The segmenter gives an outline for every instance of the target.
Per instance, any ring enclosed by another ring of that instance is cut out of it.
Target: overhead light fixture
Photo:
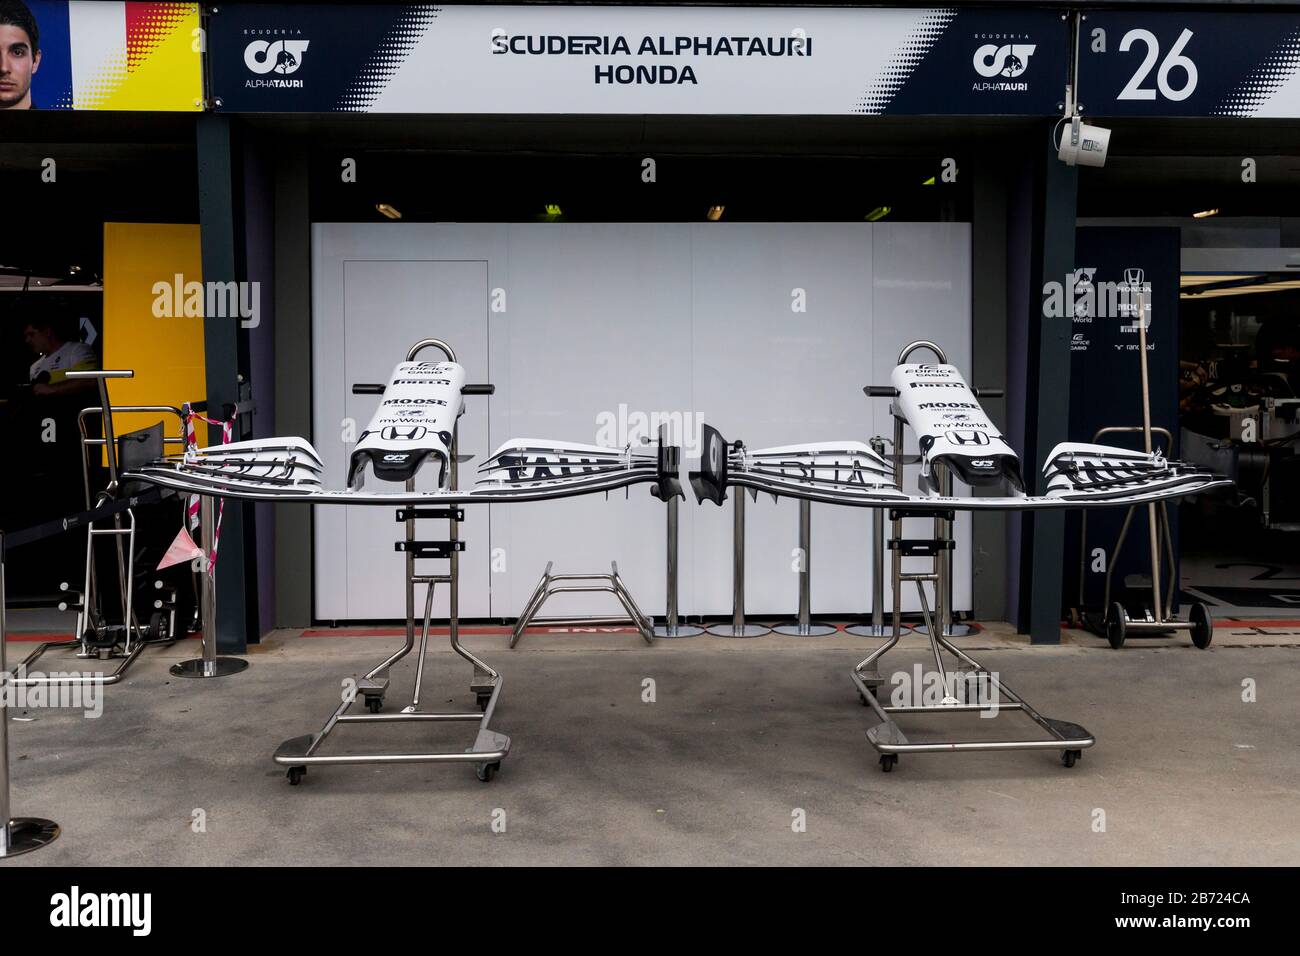
[[[1211,217],[1219,214],[1220,209],[1216,208],[1204,210],[1192,213],[1192,218],[1201,219]]]
[[[384,216],[392,220],[399,220],[403,217],[399,210],[387,203],[378,203],[375,207],[378,212]]]
[[[873,222],[884,218],[892,211],[892,207],[886,206],[879,206],[872,210],[864,217],[866,222]]]
[[[545,215],[548,219],[553,220],[557,219],[563,215],[561,207],[557,204],[546,204],[544,207],[545,211]]]
[[[936,184],[936,177],[932,175],[932,176],[922,182],[922,186],[932,186]]]
[[[709,207],[707,214],[707,219],[710,221],[719,221],[723,216],[726,207],[722,205],[714,205]]]

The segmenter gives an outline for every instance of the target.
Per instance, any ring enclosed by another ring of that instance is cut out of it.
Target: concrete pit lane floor
[[[465,643],[501,671],[506,681],[492,726],[512,737],[513,748],[494,781],[481,783],[470,764],[311,767],[301,785],[292,787],[270,757],[282,740],[318,730],[349,677],[359,676],[401,642],[393,629],[360,637],[326,630],[275,632],[246,655],[252,666],[239,675],[204,681],[172,678],[167,666],[200,653],[197,639],[145,651],[121,684],[103,689],[102,716],[87,719],[80,710],[17,705],[11,712],[12,813],[53,818],[64,831],[55,844],[5,866],[80,865],[806,864],[881,865],[1115,864],[1296,865],[1300,860],[1300,625],[1220,625],[1212,649],[1197,651],[1186,637],[1133,639],[1118,652],[1084,632],[1066,630],[1062,646],[1032,647],[1002,624],[957,641],[1044,714],[1086,726],[1099,741],[1071,770],[1061,765],[1060,751],[904,755],[894,772],[883,774],[863,734],[875,719],[860,703],[847,672],[878,642],[854,637],[660,640],[648,647],[634,633],[529,633],[514,651],[503,633],[468,635]],[[327,744],[327,752],[467,748],[474,723],[342,727]],[[442,636],[432,642],[422,709],[475,710],[469,665],[451,655]],[[1005,710],[996,718],[950,715],[900,720],[909,737],[1038,734],[1026,717]],[[887,675],[930,661],[923,639],[911,635],[885,659]],[[410,702],[411,658],[394,670],[386,711]],[[34,646],[11,640],[11,667]],[[76,666],[71,654],[43,660],[49,668]]]

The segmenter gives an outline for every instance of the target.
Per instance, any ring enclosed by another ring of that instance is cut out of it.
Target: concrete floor
[[[55,845],[5,865],[436,864],[1290,864],[1300,864],[1300,634],[1219,631],[1211,651],[1197,651],[1185,640],[1134,642],[1118,653],[1081,641],[1055,648],[1029,648],[1000,629],[960,642],[1046,715],[1079,722],[1099,738],[1074,769],[1061,767],[1058,751],[905,756],[893,774],[882,774],[864,736],[871,714],[858,703],[846,672],[876,642],[852,638],[659,641],[651,648],[629,634],[530,635],[512,652],[497,635],[467,638],[507,679],[494,725],[513,738],[513,751],[493,783],[479,783],[469,765],[312,768],[302,786],[292,788],[269,757],[283,739],[318,729],[345,678],[367,668],[399,642],[393,637],[305,637],[282,631],[248,654],[252,667],[238,676],[203,682],[171,679],[166,666],[198,652],[197,641],[146,651],[122,684],[105,689],[103,717],[89,720],[68,711],[16,711],[11,730],[14,814],[52,816],[64,829]],[[344,729],[329,747],[419,746],[432,739],[460,749],[473,739],[469,723]],[[473,708],[468,667],[441,650],[432,658],[425,705]],[[953,725],[983,734],[993,724],[1032,728],[1023,716],[1005,714],[994,721],[957,717],[906,722],[915,739]],[[923,645],[911,637],[887,658],[893,671],[926,659]],[[400,709],[411,670],[397,669],[389,704]],[[1257,681],[1258,703],[1240,700],[1245,678]],[[656,703],[641,702],[645,678],[655,680]],[[206,833],[191,829],[195,809],[206,814]],[[13,642],[11,664],[30,651],[31,644]],[[806,813],[806,832],[791,830],[796,809]],[[504,813],[506,833],[492,831]]]

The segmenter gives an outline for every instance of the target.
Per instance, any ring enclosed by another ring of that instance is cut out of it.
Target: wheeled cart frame
[[[850,674],[863,704],[872,708],[881,721],[866,731],[867,740],[879,752],[881,771],[892,771],[902,753],[1060,749],[1064,766],[1071,767],[1096,740],[1079,725],[1042,716],[1001,681],[999,677],[954,645],[942,626],[947,604],[945,597],[951,582],[952,527],[955,512],[924,512],[889,508],[892,531],[887,547],[895,553],[892,565],[892,633],[887,641],[856,666]],[[879,673],[879,659],[900,641],[902,584],[908,580],[917,586],[926,634],[944,695],[939,703],[888,703],[885,678]],[[974,713],[996,709],[1023,711],[1049,735],[1039,739],[942,741],[910,742],[891,715],[904,714]],[[992,688],[992,695],[975,702],[963,701],[955,695],[944,666],[943,651],[969,670],[962,673],[967,687]],[[903,488],[903,419],[891,405],[894,420],[893,467],[895,487]],[[928,539],[903,538],[903,519],[910,517],[933,518],[933,537]],[[947,360],[942,350],[932,342],[913,342],[899,354],[898,364],[903,364],[912,352],[922,347],[933,351],[941,363]],[[903,560],[909,558],[932,558],[931,569],[920,573],[903,572]],[[935,464],[939,486],[947,490],[951,477],[942,464]],[[867,386],[868,396],[879,397],[896,394],[889,386]],[[938,613],[932,616],[925,590],[927,582],[934,588]],[[883,562],[883,553],[877,553],[876,562]]]
[[[1146,506],[1148,529],[1148,554],[1151,570],[1151,604],[1140,619],[1132,618],[1122,603],[1111,601],[1113,569],[1126,539],[1137,505],[1128,508],[1113,551],[1108,557],[1102,608],[1098,616],[1084,612],[1084,587],[1086,568],[1086,511],[1081,524],[1079,606],[1078,621],[1092,631],[1106,637],[1112,648],[1119,649],[1130,634],[1161,636],[1182,630],[1189,631],[1195,646],[1201,649],[1209,647],[1213,637],[1213,617],[1207,605],[1199,602],[1193,605],[1185,622],[1166,614],[1173,608],[1175,593],[1175,561],[1167,504],[1148,502]],[[1108,433],[1142,434],[1144,452],[1153,453],[1153,435],[1158,434],[1165,438],[1168,450],[1172,450],[1173,436],[1166,428],[1152,427],[1146,334],[1146,295],[1143,285],[1144,273],[1139,269],[1128,269],[1125,274],[1125,285],[1135,291],[1135,308],[1139,337],[1139,363],[1143,424],[1139,427],[1109,427],[1098,430],[1093,438],[1094,443]],[[1162,544],[1169,563],[1167,590],[1162,600],[1161,585],[1161,558]]]
[[[458,614],[459,552],[465,547],[459,537],[459,525],[465,516],[462,507],[433,508],[407,507],[397,508],[397,520],[405,524],[405,539],[397,542],[396,549],[405,552],[406,602],[406,638],[403,646],[366,673],[332,713],[320,731],[286,740],[274,753],[274,762],[287,768],[287,778],[292,786],[300,783],[309,766],[363,764],[473,763],[480,781],[490,781],[509,752],[510,738],[490,728],[503,683],[501,675],[460,643]],[[387,752],[363,754],[324,754],[319,750],[339,724],[387,724],[397,722],[477,722],[478,731],[472,747],[462,751]],[[436,584],[445,584],[449,590],[449,637],[451,649],[474,667],[470,688],[475,695],[481,712],[421,712],[419,705]],[[426,585],[425,600],[412,702],[397,713],[382,713],[391,667],[415,648],[415,593],[418,585]],[[443,518],[449,523],[447,541],[416,541],[416,521]],[[453,347],[438,339],[428,338],[413,344],[405,359],[410,363],[425,349],[439,349],[450,363],[457,361]],[[447,559],[449,571],[443,575],[416,574],[416,559]],[[458,488],[458,425],[453,432],[449,467],[450,489]],[[491,395],[495,389],[490,385],[465,385],[464,395]],[[383,394],[383,385],[353,385],[353,394]],[[347,713],[359,697],[370,713],[360,714]],[[406,482],[407,491],[414,491],[414,479]]]
[[[23,660],[12,680],[15,686],[83,684],[111,685],[119,681],[147,644],[170,645],[175,639],[174,603],[161,596],[155,603],[157,609],[147,627],[142,627],[135,612],[135,511],[128,509],[124,513],[113,513],[110,527],[96,520],[88,522],[84,578],[81,592],[64,589],[56,605],[61,610],[76,610],[76,636],[70,640],[42,642]],[[180,425],[180,436],[164,436],[164,444],[184,443],[185,425],[182,410],[172,406],[111,406],[107,397],[107,378],[134,378],[131,370],[66,372],[68,379],[94,379],[98,386],[100,405],[82,410],[78,417],[86,509],[90,509],[119,496],[119,462],[113,415],[119,413],[157,413],[176,417]],[[101,592],[95,569],[95,544],[102,537],[112,538],[116,551],[117,585],[121,601],[122,625],[110,625],[102,620]],[[33,676],[37,661],[51,650],[74,650],[79,659],[117,662],[111,674],[91,672]],[[110,475],[108,487],[96,495],[91,492],[89,454],[102,446]],[[85,423],[91,417],[101,418],[103,437],[91,438]]]

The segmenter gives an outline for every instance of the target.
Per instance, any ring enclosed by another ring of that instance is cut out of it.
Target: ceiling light
[[[882,219],[888,215],[892,211],[892,207],[886,206],[879,206],[865,215],[865,221],[872,222]]]
[[[392,220],[399,220],[403,217],[399,210],[387,203],[380,203],[375,206],[376,210],[384,216]]]
[[[723,216],[726,207],[722,205],[714,205],[709,207],[707,214],[707,219],[710,221],[719,221]]]
[[[1217,215],[1221,211],[1217,208],[1208,209],[1192,213],[1192,218],[1201,219],[1211,217]]]

